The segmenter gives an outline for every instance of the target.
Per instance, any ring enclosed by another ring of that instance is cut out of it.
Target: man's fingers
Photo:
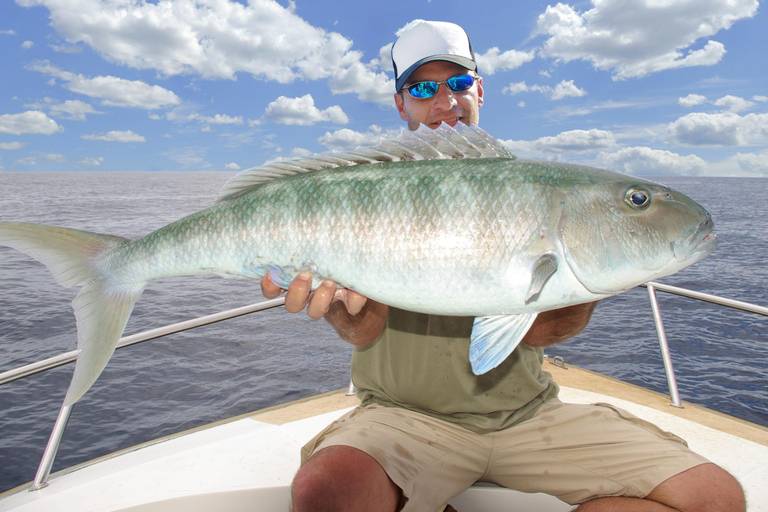
[[[292,313],[297,313],[303,310],[309,299],[311,291],[312,277],[310,273],[301,273],[290,283],[286,297],[285,306],[286,310]]]
[[[263,277],[260,283],[263,296],[267,299],[273,299],[279,296],[287,290],[281,288],[275,284],[270,277],[268,273],[267,275]]]
[[[347,310],[350,315],[357,315],[362,309],[365,305],[368,298],[356,292],[350,290],[346,290],[345,296],[343,299],[346,306]]]
[[[307,309],[307,313],[310,318],[317,319],[321,318],[327,313],[336,291],[336,283],[327,280],[322,282],[320,286],[312,293]]]

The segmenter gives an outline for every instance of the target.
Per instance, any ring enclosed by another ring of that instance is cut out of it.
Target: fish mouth
[[[705,218],[689,236],[680,239],[672,244],[672,248],[676,259],[681,262],[686,262],[691,259],[698,261],[702,259],[714,251],[717,245],[718,241],[717,235],[713,233],[714,225],[710,214],[707,212]]]

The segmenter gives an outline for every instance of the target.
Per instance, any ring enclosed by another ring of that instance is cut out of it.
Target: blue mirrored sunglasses
[[[453,92],[462,92],[467,90],[473,86],[476,77],[469,75],[459,75],[450,78],[445,81],[425,81],[416,83],[407,87],[408,92],[413,98],[425,99],[433,97],[438,91],[440,84],[444,84]]]

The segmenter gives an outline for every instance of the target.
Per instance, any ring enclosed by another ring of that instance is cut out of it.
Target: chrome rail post
[[[50,473],[66,427],[72,411],[73,405],[62,405],[58,416],[55,422],[47,445],[44,452],[34,480],[29,489],[31,491],[37,491],[47,486]]]
[[[671,405],[679,408],[683,408],[680,398],[671,356],[661,316],[654,285],[650,283],[646,284],[648,292],[660,347],[664,366],[671,400]]]

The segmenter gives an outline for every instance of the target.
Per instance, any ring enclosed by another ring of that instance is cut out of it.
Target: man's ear
[[[483,96],[484,92],[483,85],[483,81],[482,77],[478,77],[477,80],[478,105],[478,108],[482,106],[484,102]]]
[[[402,120],[406,121],[408,120],[407,115],[405,109],[403,95],[402,91],[394,94],[394,98],[396,107],[399,113]]]

